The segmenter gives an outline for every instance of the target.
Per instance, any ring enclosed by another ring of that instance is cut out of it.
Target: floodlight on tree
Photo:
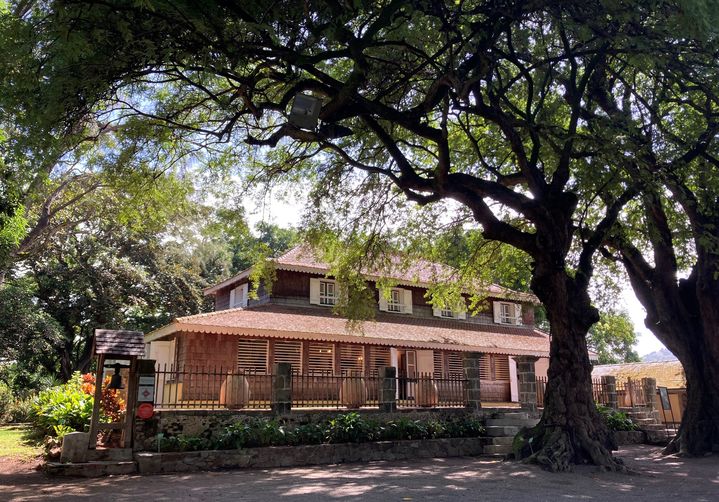
[[[302,129],[311,130],[315,130],[317,125],[322,103],[320,99],[310,95],[300,93],[295,96],[290,113],[289,122],[293,125]]]

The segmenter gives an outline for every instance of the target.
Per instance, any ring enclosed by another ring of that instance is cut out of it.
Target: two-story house
[[[329,274],[329,266],[319,261],[307,247],[299,246],[275,259],[276,279],[270,288],[260,288],[259,300],[249,299],[250,269],[205,290],[205,294],[215,296],[215,312],[174,319],[172,323],[146,335],[150,357],[173,367],[223,367],[260,373],[270,371],[274,363],[289,362],[295,371],[304,374],[370,374],[383,366],[395,366],[399,373],[410,378],[420,374],[432,374],[438,377],[463,374],[462,355],[466,352],[482,352],[480,363],[482,400],[496,402],[517,401],[516,365],[512,356],[528,355],[540,357],[538,368],[545,367],[549,351],[549,336],[534,327],[534,311],[537,301],[533,295],[517,293],[495,285],[488,287],[485,311],[470,314],[463,305],[455,310],[433,308],[426,297],[427,289],[447,268],[441,265],[428,262],[418,262],[408,270],[390,274],[395,286],[385,296],[375,288],[376,275],[368,273],[364,276],[374,290],[377,312],[374,320],[364,322],[356,330],[332,310],[340,295],[338,284]]]

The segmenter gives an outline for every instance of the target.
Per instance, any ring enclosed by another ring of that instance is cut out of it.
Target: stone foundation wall
[[[156,411],[154,417],[148,420],[135,420],[134,451],[151,451],[158,434],[162,434],[166,437],[179,435],[204,437],[213,440],[224,428],[246,417],[276,417],[270,410],[235,411],[225,410],[168,410],[166,411]],[[384,413],[377,410],[357,410],[361,415],[380,420],[388,420],[399,417],[407,417],[412,419],[429,418],[444,419],[466,415],[467,411],[460,408],[455,409],[399,410],[389,413]],[[292,412],[281,417],[284,422],[291,424],[317,423],[347,412],[347,410],[303,410]]]
[[[403,460],[417,458],[440,458],[462,456],[476,456],[483,453],[484,438],[451,438],[445,439],[398,441],[352,444],[331,444],[253,448],[237,450],[212,450],[196,452],[170,453],[137,453],[135,457],[140,474],[195,471],[231,468],[261,468],[284,467],[387,460]]]

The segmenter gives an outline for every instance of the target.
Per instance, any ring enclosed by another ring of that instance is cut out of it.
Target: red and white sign
[[[141,403],[137,408],[136,414],[138,418],[145,420],[152,418],[154,414],[154,408],[152,403],[145,402],[147,403]]]

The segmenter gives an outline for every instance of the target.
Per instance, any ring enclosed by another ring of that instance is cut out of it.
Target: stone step
[[[540,421],[536,419],[524,418],[496,418],[492,419],[486,419],[486,426],[503,426],[526,427],[533,427]]]
[[[485,445],[483,451],[484,455],[503,456],[507,455],[512,453],[512,449],[511,445]]]
[[[93,450],[88,450],[87,457],[88,461],[133,461],[133,452],[131,448],[98,448]]]
[[[522,427],[514,426],[486,426],[485,428],[488,436],[492,437],[509,436],[514,437],[519,431]]]
[[[45,466],[46,472],[51,475],[61,476],[94,477],[99,477],[111,475],[131,474],[137,472],[137,464],[133,461],[90,461],[92,462],[72,463],[48,462]]]
[[[526,412],[501,412],[493,415],[492,418],[495,419],[500,419],[504,418],[511,419],[528,419],[530,415]]]
[[[650,424],[656,424],[657,422],[655,418],[632,418],[633,421],[639,425]]]
[[[653,423],[651,424],[638,424],[640,429],[644,430],[661,431],[665,431],[667,427],[663,424],[659,424]]]
[[[489,439],[489,445],[512,445],[514,440],[514,436],[497,436],[499,437],[496,437],[486,438]]]

